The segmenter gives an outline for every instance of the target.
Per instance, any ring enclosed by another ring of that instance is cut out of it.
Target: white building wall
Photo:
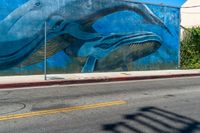
[[[200,0],[187,0],[187,2],[181,7],[183,7],[181,10],[181,25],[188,28],[191,27],[196,26],[200,26],[200,5]],[[184,8],[185,7],[190,7],[193,6],[199,6],[199,7],[188,8]]]

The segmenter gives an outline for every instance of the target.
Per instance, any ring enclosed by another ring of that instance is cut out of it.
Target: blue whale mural
[[[130,62],[149,55],[155,52],[163,43],[163,37],[156,33],[151,31],[147,28],[142,31],[114,32],[107,34],[101,33],[94,29],[94,25],[98,20],[111,14],[123,11],[129,11],[138,15],[143,19],[145,24],[155,25],[158,26],[170,36],[173,36],[173,34],[163,21],[153,13],[153,11],[146,5],[130,1],[116,0],[29,0],[18,8],[16,9],[0,22],[0,70],[5,70],[19,65],[26,66],[41,62],[43,57],[38,55],[42,52],[44,41],[44,24],[47,23],[47,35],[48,45],[47,50],[52,52],[48,52],[48,58],[61,51],[64,51],[67,56],[74,58],[78,57],[81,58],[87,58],[82,68],[81,72],[91,72],[95,71],[95,68],[102,68],[98,64],[107,58],[112,58],[113,53],[128,46],[133,51],[126,55],[129,59]],[[142,50],[140,55],[135,55],[136,59],[130,54],[134,55],[135,49],[134,45],[144,47]],[[112,62],[108,63],[112,65]],[[118,64],[120,64],[119,60]]]

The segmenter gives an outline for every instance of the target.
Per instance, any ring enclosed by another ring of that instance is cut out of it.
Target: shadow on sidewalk
[[[140,109],[137,113],[133,114],[124,115],[123,117],[123,121],[111,124],[107,124],[103,125],[103,129],[104,131],[108,131],[112,133],[200,133],[200,122],[190,118],[161,109],[154,107],[145,107]]]

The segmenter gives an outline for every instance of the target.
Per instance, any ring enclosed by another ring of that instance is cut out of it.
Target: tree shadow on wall
[[[161,109],[154,107],[145,107],[140,109],[137,113],[133,114],[124,115],[123,117],[123,121],[111,124],[107,124],[103,125],[103,129],[104,131],[108,131],[114,133],[200,133],[200,122],[190,118]]]

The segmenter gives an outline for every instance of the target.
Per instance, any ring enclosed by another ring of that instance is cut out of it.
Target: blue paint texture
[[[44,23],[47,22],[47,42],[48,73],[74,73],[85,72],[123,71],[161,69],[175,69],[178,65],[179,42],[180,22],[179,8],[174,8],[166,6],[160,6],[135,3],[130,0],[125,1],[119,0],[32,0],[17,0],[11,4],[11,0],[3,0],[0,4],[1,11],[0,16],[0,75],[25,74],[39,74],[43,72],[44,48]]]

